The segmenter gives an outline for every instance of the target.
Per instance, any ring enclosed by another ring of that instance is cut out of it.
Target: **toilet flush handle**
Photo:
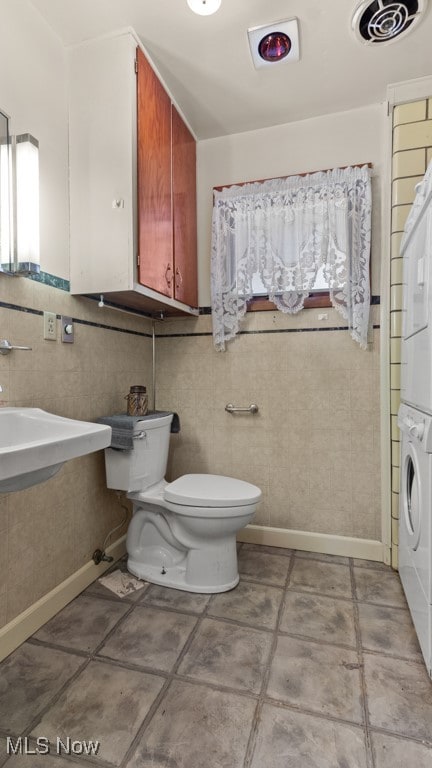
[[[145,431],[141,431],[133,435],[133,439],[136,440],[141,440],[145,438],[146,438],[146,433]]]

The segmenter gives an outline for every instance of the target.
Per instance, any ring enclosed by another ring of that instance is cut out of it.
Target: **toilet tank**
[[[170,436],[170,430],[173,414],[159,416],[155,414],[144,417],[142,421],[137,422],[134,429],[133,450],[118,450],[110,448],[105,449],[106,482],[108,488],[127,491],[140,491],[148,488],[164,478],[167,466]]]

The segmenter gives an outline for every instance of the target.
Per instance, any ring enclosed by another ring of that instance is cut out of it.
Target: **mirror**
[[[0,271],[10,272],[12,268],[12,216],[11,193],[12,189],[11,168],[11,148],[9,128],[9,119],[4,113],[0,111]]]

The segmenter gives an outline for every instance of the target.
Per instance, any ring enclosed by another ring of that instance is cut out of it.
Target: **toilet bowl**
[[[187,474],[169,484],[164,478],[167,464],[172,413],[164,416],[150,415],[135,423],[133,450],[121,451],[105,448],[107,487],[128,491],[127,495],[133,502],[133,515],[127,534],[128,570],[137,577],[153,583],[192,592],[209,593],[223,592],[234,588],[239,581],[236,546],[236,532],[251,522],[262,492],[254,485],[234,478],[210,474]]]

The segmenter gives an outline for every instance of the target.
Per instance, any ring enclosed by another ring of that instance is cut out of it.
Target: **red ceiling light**
[[[276,31],[266,35],[262,38],[259,44],[258,49],[259,54],[264,61],[272,62],[281,60],[289,54],[292,46],[289,36],[285,33]]]
[[[287,20],[274,22],[275,23],[248,29],[249,44],[254,65],[257,69],[265,67],[273,67],[276,63],[283,62],[298,62],[300,57],[298,25],[297,18]]]

